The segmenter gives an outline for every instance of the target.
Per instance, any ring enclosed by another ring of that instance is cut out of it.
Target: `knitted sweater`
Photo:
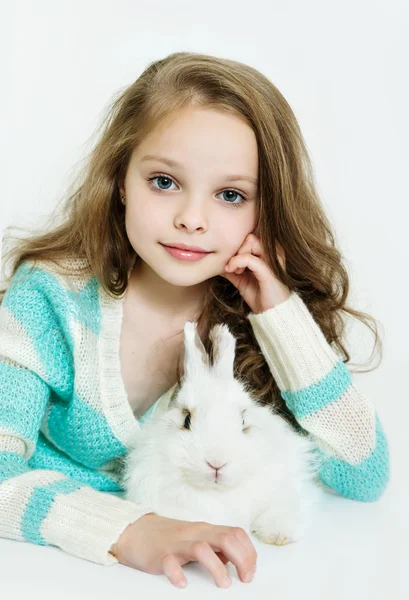
[[[108,295],[90,271],[81,274],[78,268],[86,263],[81,259],[67,259],[66,263],[74,270],[74,276],[62,275],[50,263],[22,264],[12,279],[0,307],[0,537],[43,545],[55,545],[70,554],[104,565],[111,565],[119,562],[109,551],[127,526],[152,509],[146,505],[138,505],[115,494],[122,492],[120,458],[129,452],[143,424],[153,413],[161,400],[171,395],[172,387],[138,420],[130,407],[120,371],[119,347],[124,295],[115,298]],[[363,501],[375,501],[380,497],[389,479],[389,456],[387,440],[373,404],[357,391],[346,368],[329,344],[299,295],[293,291],[286,301],[262,313],[248,315],[254,333],[284,400],[299,424],[310,436],[324,461],[319,476],[323,484],[347,498]]]

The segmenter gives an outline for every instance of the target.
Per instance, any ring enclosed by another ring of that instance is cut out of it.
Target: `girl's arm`
[[[387,440],[373,404],[358,392],[353,384],[349,371],[327,342],[321,330],[297,292],[292,292],[287,300],[259,314],[249,313],[248,317],[257,340],[289,410],[293,413],[300,426],[309,433],[321,457],[325,459],[319,475],[322,482],[340,494],[351,499],[363,501],[375,501],[381,496],[389,480],[389,453]]]
[[[47,279],[40,270],[35,270],[23,283],[12,282],[5,295],[0,310],[0,537],[42,545],[56,546],[72,555],[105,565],[117,564],[119,560],[110,553],[110,549],[128,525],[151,510],[98,490],[52,468],[35,469],[29,466],[29,460],[34,454],[42,422],[46,414],[51,393],[62,396],[67,404],[72,396],[73,358],[67,343],[63,322],[52,308],[57,296],[52,287],[46,285]],[[48,363],[43,362],[37,349],[46,344],[50,349]]]

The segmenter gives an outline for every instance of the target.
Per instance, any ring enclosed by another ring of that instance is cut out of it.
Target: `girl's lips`
[[[196,261],[200,260],[206,256],[211,253],[196,252],[188,250],[184,250],[168,246],[162,245],[166,251],[174,257],[178,259],[188,261]]]

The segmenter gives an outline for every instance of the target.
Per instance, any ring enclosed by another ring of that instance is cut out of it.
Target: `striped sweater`
[[[109,296],[89,270],[79,273],[84,259],[66,259],[73,275],[60,274],[50,263],[22,264],[12,278],[0,307],[0,537],[43,545],[54,545],[71,554],[103,565],[112,565],[119,561],[109,551],[126,527],[151,510],[149,506],[136,504],[121,497],[121,459],[132,447],[132,441],[160,403],[171,396],[172,387],[138,420],[131,409],[121,375],[119,349],[124,294],[116,298]],[[247,315],[254,333],[284,400],[300,426],[310,435],[324,461],[319,476],[323,484],[343,496],[360,501],[376,501],[389,481],[389,457],[387,440],[374,407],[353,385],[349,372],[329,344],[299,295],[293,291],[286,301],[262,313]]]

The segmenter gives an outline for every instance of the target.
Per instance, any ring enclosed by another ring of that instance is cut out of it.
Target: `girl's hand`
[[[163,517],[150,512],[128,526],[121,535],[117,543],[112,546],[111,552],[122,565],[153,574],[164,573],[172,584],[178,587],[184,587],[188,584],[181,566],[192,561],[197,561],[212,574],[216,584],[220,587],[229,587],[232,582],[225,565],[230,561],[235,566],[242,582],[249,582],[253,579],[257,558],[257,553],[248,535],[242,528],[209,524],[205,522],[192,522]]]
[[[220,275],[229,280],[239,291],[241,295],[252,311],[257,314],[265,311],[288,299],[291,293],[288,287],[281,282],[271,270],[264,261],[264,253],[260,240],[251,232],[245,239],[237,254],[230,259],[226,266],[226,272]],[[277,241],[277,251],[282,268],[285,269],[285,253]]]

